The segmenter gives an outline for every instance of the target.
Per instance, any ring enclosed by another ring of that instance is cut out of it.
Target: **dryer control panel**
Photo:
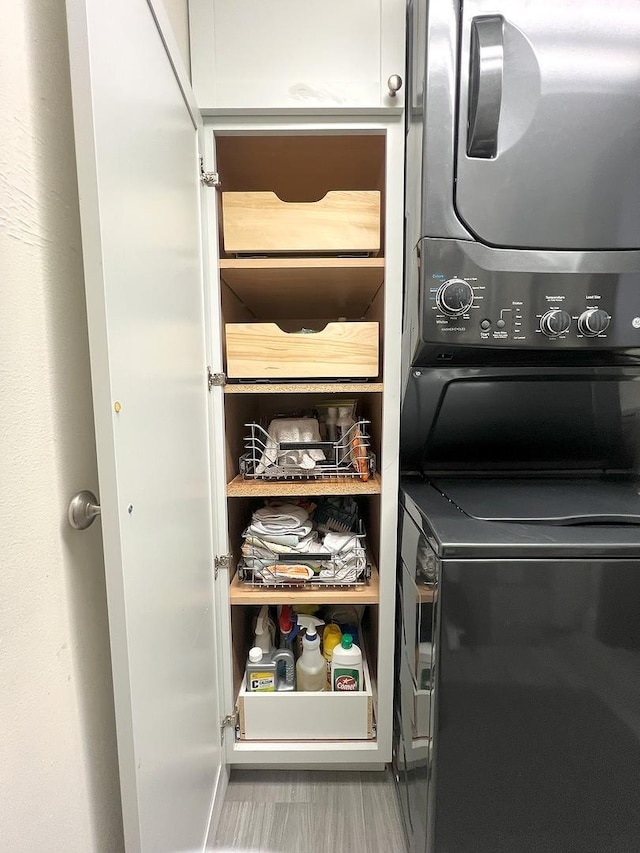
[[[640,253],[596,253],[505,251],[460,241],[424,238],[420,245],[420,308],[422,341],[429,344],[544,349],[627,349],[640,347]],[[614,272],[607,268],[614,259],[620,268]],[[638,270],[624,269],[637,263]]]

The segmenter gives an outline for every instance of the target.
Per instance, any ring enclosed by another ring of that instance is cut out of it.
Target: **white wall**
[[[70,530],[64,517],[70,496],[80,488],[97,488],[69,82],[64,0],[4,0],[0,32],[0,578],[0,848],[15,853],[116,853],[123,850],[100,523],[82,533]]]

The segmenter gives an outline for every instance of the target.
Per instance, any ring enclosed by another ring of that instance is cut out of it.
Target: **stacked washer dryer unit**
[[[409,7],[407,238],[403,363],[402,464],[395,764],[411,850],[433,853],[533,853],[540,850],[638,853],[640,842],[640,520],[640,4],[628,0],[607,6],[593,0],[510,1],[411,0]]]

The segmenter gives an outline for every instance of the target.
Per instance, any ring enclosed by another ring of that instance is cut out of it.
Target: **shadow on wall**
[[[87,488],[98,494],[97,473],[82,259],[65,10],[65,3],[30,0],[25,4],[29,34],[31,78],[38,94],[32,101],[38,144],[33,164],[41,191],[40,198],[44,261],[42,286],[46,296],[51,367],[52,429],[57,449],[56,460],[61,503],[59,510],[74,661],[88,785],[95,852],[116,853],[124,849],[110,655],[101,528],[99,520],[88,531],[72,531],[66,519],[67,502],[74,493]]]

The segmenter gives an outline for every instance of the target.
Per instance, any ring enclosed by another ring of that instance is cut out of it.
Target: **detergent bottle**
[[[249,652],[248,661],[246,667],[246,691],[251,692],[262,692],[291,691],[295,690],[295,665],[293,653],[289,650],[281,649],[272,653],[265,653],[258,647],[253,647]]]
[[[342,635],[341,645],[334,647],[332,661],[332,690],[339,692],[352,692],[364,690],[363,679],[362,653],[360,648],[353,643],[353,639],[350,634],[346,633]]]
[[[340,645],[342,638],[342,632],[339,626],[335,624],[327,624],[323,632],[322,641],[322,652],[326,662],[326,668],[327,682],[325,690],[332,690],[331,679],[331,668],[333,653],[336,646]]]

